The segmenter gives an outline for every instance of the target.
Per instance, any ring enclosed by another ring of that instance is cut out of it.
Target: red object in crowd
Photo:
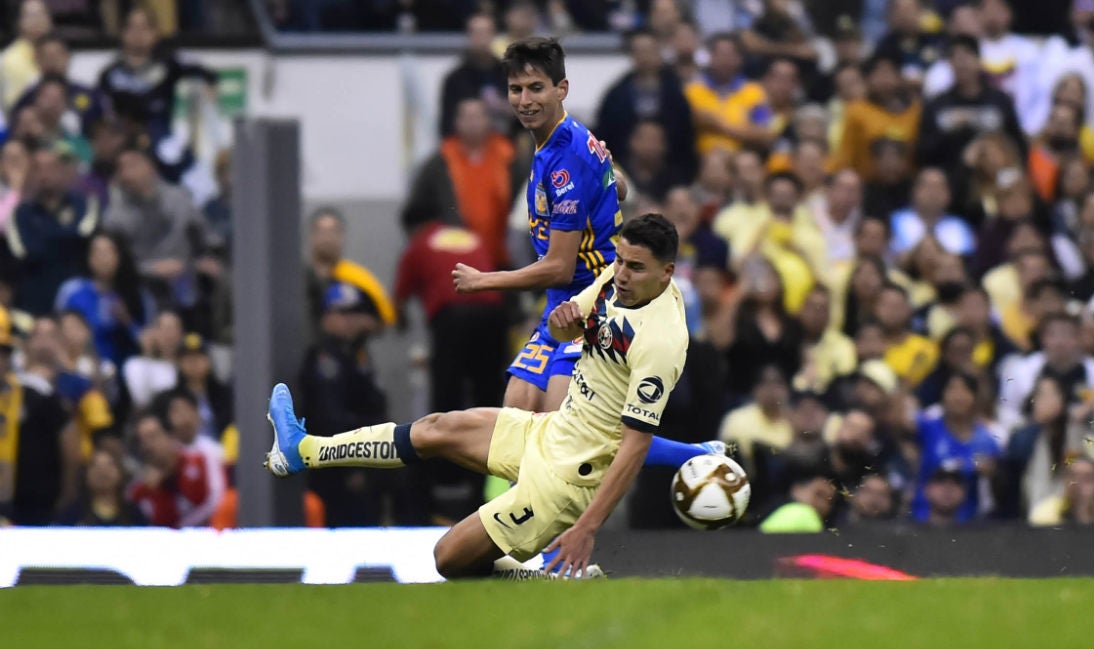
[[[485,272],[494,271],[495,267],[485,246],[480,238],[467,229],[435,222],[421,226],[412,236],[400,260],[396,283],[396,300],[402,302],[416,295],[422,300],[429,321],[433,319],[443,308],[456,305],[477,304],[500,305],[503,297],[497,292],[459,294],[455,291],[451,274],[457,263],[463,263]]]

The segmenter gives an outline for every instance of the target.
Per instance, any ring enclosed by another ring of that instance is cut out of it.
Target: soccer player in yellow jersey
[[[537,414],[513,408],[483,408],[429,415],[407,425],[385,424],[361,428],[328,438],[310,436],[295,417],[288,388],[280,384],[271,393],[269,416],[276,435],[266,465],[274,475],[285,476],[305,469],[345,466],[395,468],[427,458],[443,457],[471,469],[517,482],[515,486],[451,528],[434,549],[438,573],[447,578],[487,576],[505,555],[523,562],[545,549],[559,551],[544,569],[577,576],[585,574],[594,546],[595,534],[633,482],[640,469],[670,393],[683,370],[688,342],[682,298],[672,279],[678,244],[677,231],[662,215],[646,214],[623,225],[614,262],[572,300],[560,303],[550,314],[549,327],[556,340],[583,339],[583,348],[560,411]]]

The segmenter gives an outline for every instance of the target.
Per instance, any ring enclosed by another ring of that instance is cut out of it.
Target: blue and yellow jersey
[[[567,300],[589,285],[615,259],[615,238],[622,224],[615,179],[607,151],[601,146],[599,140],[583,125],[567,115],[555,128],[545,143],[535,151],[527,194],[531,242],[537,255],[541,259],[547,254],[551,231],[582,231],[582,236],[573,278],[570,285],[548,289],[545,317],[560,303]]]

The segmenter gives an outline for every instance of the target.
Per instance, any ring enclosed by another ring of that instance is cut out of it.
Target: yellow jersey
[[[658,431],[668,398],[683,370],[689,338],[685,320],[683,299],[674,281],[656,298],[642,306],[629,308],[616,303],[614,284],[614,266],[609,266],[596,280],[573,299],[586,317],[582,354],[575,366],[566,398],[541,440],[542,454],[558,476],[569,483],[581,486],[597,486],[615,455],[622,437],[622,425],[651,434]]]
[[[748,80],[742,76],[727,84],[719,86],[708,75],[704,74],[686,85],[684,92],[693,114],[705,113],[714,115],[725,123],[736,126],[751,124],[768,127],[772,119],[772,114],[767,102],[766,94],[761,84]],[[704,155],[712,150],[720,149],[733,152],[740,148],[740,143],[734,139],[710,129],[696,128],[696,148],[699,154]]]

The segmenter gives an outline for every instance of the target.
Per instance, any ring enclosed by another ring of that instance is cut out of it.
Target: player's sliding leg
[[[471,514],[452,527],[438,542],[434,550],[434,557],[438,573],[446,579],[488,577],[495,571],[495,563],[506,558],[504,553],[493,541],[488,534],[477,512]]]
[[[304,423],[296,418],[290,392],[284,384],[277,384],[271,396],[268,415],[275,432],[273,447],[267,457],[267,468],[277,476],[285,476],[306,469],[354,466],[381,468],[396,468],[431,457],[444,457],[464,467],[485,474],[491,437],[498,413],[497,409],[483,408],[439,414],[428,415],[411,424],[398,425],[390,423],[368,426],[329,437],[307,436]]]

